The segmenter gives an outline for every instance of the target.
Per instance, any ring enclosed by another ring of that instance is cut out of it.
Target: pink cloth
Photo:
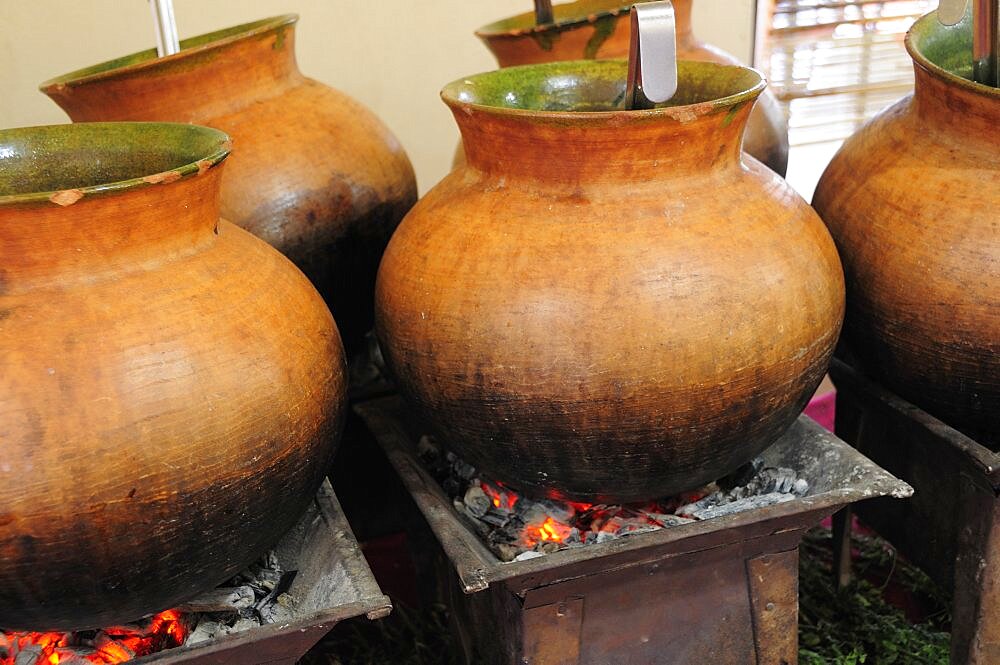
[[[829,431],[834,431],[836,391],[813,398],[807,406],[804,413]]]

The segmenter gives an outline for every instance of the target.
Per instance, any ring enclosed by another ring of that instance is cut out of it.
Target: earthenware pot
[[[623,58],[628,57],[630,33],[629,10],[632,4],[616,0],[578,0],[572,2],[554,5],[555,23],[536,27],[534,13],[520,14],[480,28],[476,33],[492,51],[501,67],[565,60]],[[784,112],[772,92],[764,90],[748,123],[743,148],[782,176],[786,174],[788,154],[788,130]],[[676,21],[678,58],[735,65],[740,63],[734,56],[698,40],[692,30],[691,12],[693,0],[673,0]]]
[[[915,92],[880,114],[846,142],[822,176],[813,203],[832,232],[844,261],[849,296],[844,343],[864,370],[898,394],[994,449],[1000,447],[1000,136],[1000,90],[971,82],[971,30],[968,22],[946,29],[932,13],[915,23],[905,41],[915,67]]]
[[[299,517],[326,474],[341,425],[345,400],[345,367],[339,335],[324,302],[301,272],[269,245],[219,217],[219,188],[230,141],[224,133],[195,125],[147,123],[93,123],[0,131],[0,472],[0,625],[7,629],[60,630],[112,625],[170,607],[226,580],[272,546]]]
[[[741,134],[764,82],[754,70],[708,63],[680,62],[680,89],[671,106],[647,111],[612,110],[625,91],[626,63],[613,60],[564,62],[511,68],[461,79],[443,90],[464,138],[469,161],[432,189],[405,218],[387,247],[376,286],[376,329],[386,359],[405,396],[461,456],[487,474],[527,493],[590,500],[636,500],[679,492],[723,476],[762,451],[793,422],[822,378],[839,332],[843,311],[843,279],[835,247],[821,221],[778,175],[740,153]]]
[[[294,48],[296,15],[285,15],[184,40],[180,54],[157,59],[154,50],[138,53],[52,79],[40,87],[76,121],[151,120],[190,122],[219,128],[232,136],[236,147],[223,183],[222,216],[262,238],[284,253],[311,279],[331,307],[349,350],[355,349],[371,325],[371,306],[375,274],[384,246],[399,221],[416,200],[414,172],[400,144],[374,114],[344,94],[303,76],[296,67]]]

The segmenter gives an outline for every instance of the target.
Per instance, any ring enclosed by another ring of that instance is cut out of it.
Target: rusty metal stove
[[[877,500],[857,506],[859,516],[952,594],[952,633],[951,662],[990,665],[1000,664],[1000,453],[994,452],[861,375],[845,363],[835,360],[829,372],[837,388],[836,433],[865,455],[913,485],[916,491],[911,500],[890,502]],[[836,521],[840,552],[849,551],[850,512],[843,512]],[[849,577],[849,558],[842,555],[838,566],[842,579]]]
[[[779,664],[797,661],[797,615],[798,545],[805,530],[850,502],[880,496],[907,497],[912,489],[803,416],[765,455],[766,464],[794,468],[812,485],[809,495],[786,503],[558,552],[525,561],[502,563],[460,518],[439,486],[417,459],[415,446],[423,430],[411,417],[399,397],[388,397],[354,406],[388,456],[443,551],[441,576],[457,636],[468,663],[507,665],[670,663]]]
[[[195,645],[164,651],[131,661],[136,665],[293,665],[340,621],[364,615],[373,620],[387,616],[391,610],[391,601],[381,591],[357,543],[329,481],[324,481],[313,502],[296,525],[275,548],[284,569],[299,571],[288,591],[299,600],[294,619],[280,624],[269,624]]]

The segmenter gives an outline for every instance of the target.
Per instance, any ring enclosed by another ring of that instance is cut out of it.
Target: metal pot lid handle
[[[937,15],[940,22],[945,25],[952,26],[960,22],[965,16],[969,0],[940,0]]]
[[[651,108],[654,104],[665,102],[673,97],[678,87],[675,16],[672,3],[668,0],[633,5],[630,11],[631,31],[630,49],[625,104],[626,109]]]

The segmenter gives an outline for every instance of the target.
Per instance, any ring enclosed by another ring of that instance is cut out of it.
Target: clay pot
[[[534,13],[520,14],[480,28],[476,33],[493,53],[502,67],[567,60],[627,58],[629,53],[630,28],[629,9],[634,2],[625,3],[620,0],[579,0],[554,6],[555,24],[536,26]],[[744,143],[744,150],[781,175],[786,174],[788,155],[788,130],[784,112],[772,93],[765,91],[760,97],[748,123]],[[734,56],[698,40],[693,33],[691,17],[692,0],[674,0],[677,36],[677,54],[681,59],[737,65],[738,61]]]
[[[371,325],[374,280],[381,254],[392,232],[417,197],[413,170],[397,139],[368,109],[345,95],[302,75],[296,65],[294,49],[296,15],[285,15],[184,40],[180,54],[158,59],[154,51],[145,51],[64,75],[40,86],[74,121],[159,120],[204,124],[229,132],[237,146],[223,183],[222,216],[262,238],[290,258],[309,277],[331,307],[350,352],[356,349]]]
[[[755,161],[741,159],[740,139],[755,99],[765,87],[759,73],[740,67],[682,61],[676,106],[646,111],[607,110],[624,94],[626,64],[616,60],[567,62],[503,69],[453,82],[442,91],[462,133],[469,161],[432,189],[405,218],[387,247],[376,284],[376,329],[385,357],[405,396],[460,455],[488,475],[527,493],[590,500],[638,500],[683,491],[723,476],[762,451],[795,420],[823,376],[840,329],[844,298],[841,268],[832,240],[814,212],[781,178]]]
[[[7,629],[64,630],[116,624],[167,608],[215,586],[247,566],[294,524],[322,481],[334,451],[345,404],[345,368],[341,343],[330,313],[309,281],[284,257],[254,236],[219,218],[219,188],[229,141],[222,132],[192,125],[147,123],[94,123],[0,131],[0,467],[0,625]]]
[[[905,41],[915,67],[915,92],[880,114],[846,142],[822,176],[813,203],[832,232],[844,261],[848,292],[845,345],[865,371],[898,394],[996,450],[1000,442],[1000,194],[1000,90],[971,82],[971,29],[967,22],[947,29],[932,14],[915,23]]]

